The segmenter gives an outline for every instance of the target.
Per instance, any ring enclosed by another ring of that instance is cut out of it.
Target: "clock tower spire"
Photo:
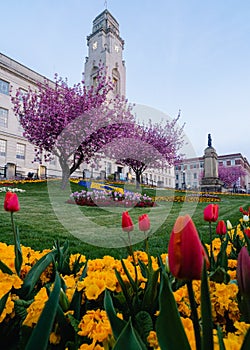
[[[92,33],[87,36],[88,53],[88,57],[86,57],[84,73],[84,78],[86,86],[90,86],[94,84],[98,68],[100,62],[107,68],[107,76],[111,77],[114,84],[114,95],[118,94],[124,96],[126,93],[126,72],[125,63],[122,56],[124,47],[124,40],[120,37],[119,28],[119,24],[107,9],[106,9],[93,20]]]

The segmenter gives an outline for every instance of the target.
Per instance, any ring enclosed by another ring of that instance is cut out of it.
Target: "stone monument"
[[[221,192],[223,182],[219,180],[218,173],[218,157],[216,151],[212,146],[212,143],[211,134],[208,134],[208,146],[204,151],[204,172],[203,177],[201,181],[201,191],[204,192]]]

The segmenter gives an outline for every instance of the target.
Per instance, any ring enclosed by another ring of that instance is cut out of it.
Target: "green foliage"
[[[115,339],[118,339],[121,333],[126,325],[126,322],[118,317],[116,314],[113,304],[111,296],[109,291],[107,290],[105,290],[104,305],[104,307],[108,315],[112,330]]]
[[[54,258],[56,253],[56,251],[52,251],[43,256],[40,260],[37,261],[35,265],[34,264],[28,273],[25,278],[22,286],[18,293],[24,300],[27,300],[31,298],[34,292],[34,288],[44,270],[53,262],[54,262]]]
[[[213,324],[211,306],[210,296],[208,282],[206,267],[206,263],[204,261],[202,274],[201,291],[201,312],[202,334],[202,350],[212,350],[213,348]]]
[[[189,350],[191,349],[186,336],[180,317],[173,294],[166,273],[162,272],[161,276],[159,300],[160,312],[156,322],[156,327],[157,335],[160,346],[162,350],[172,349],[176,349]]]
[[[5,264],[1,261],[0,262],[0,270],[4,273],[8,273],[6,274],[12,275],[13,273],[11,269]]]
[[[49,297],[48,301],[47,301],[36,326],[34,329],[26,347],[26,350],[31,350],[35,349],[39,350],[43,350],[47,348],[49,338],[55,318],[57,310],[59,298],[60,290],[60,278],[58,272],[56,272],[55,283],[52,291]]]
[[[117,340],[113,350],[126,350],[131,349],[142,350],[146,350],[147,348],[144,344],[140,339],[139,336],[136,331],[132,324],[131,320],[130,318],[126,325],[123,329],[120,335]]]
[[[0,317],[5,307],[8,297],[10,292],[7,292],[0,300]]]

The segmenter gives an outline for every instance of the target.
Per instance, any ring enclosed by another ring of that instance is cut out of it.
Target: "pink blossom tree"
[[[221,180],[222,180],[227,187],[233,187],[237,182],[239,178],[246,175],[246,173],[244,169],[241,168],[243,167],[237,166],[231,166],[229,167],[221,165],[218,168],[218,175],[220,179]]]
[[[19,118],[21,124],[24,130],[24,135],[31,144],[35,145],[35,152],[34,161],[49,161],[55,156],[57,156],[62,170],[62,182],[65,186],[69,177],[80,165],[84,161],[88,163],[91,159],[105,143],[119,136],[124,123],[134,123],[134,118],[131,113],[131,107],[124,98],[118,97],[111,101],[106,98],[112,87],[110,80],[106,78],[104,70],[100,69],[96,80],[97,84],[89,88],[86,87],[83,82],[73,86],[69,87],[66,81],[56,76],[54,83],[45,79],[44,84],[38,83],[36,91],[30,88],[26,95],[21,95],[21,89],[17,90],[16,94],[12,98],[13,108],[15,113]]]
[[[178,153],[183,144],[183,131],[184,125],[181,127],[178,126],[179,114],[178,117],[172,120],[161,121],[161,123],[154,123],[150,120],[147,124],[133,124],[126,131],[126,133],[120,135],[119,139],[110,142],[103,151],[105,154],[111,158],[116,159],[117,163],[130,167],[134,172],[136,176],[136,183],[140,184],[142,175],[145,170],[149,168],[163,168],[167,165],[173,165],[179,157]]]

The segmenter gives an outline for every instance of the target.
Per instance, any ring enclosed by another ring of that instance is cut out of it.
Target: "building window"
[[[227,166],[231,166],[231,160],[228,160],[226,163]]]
[[[193,175],[195,180],[196,178],[197,180],[197,173],[195,173]]]
[[[26,96],[28,92],[28,91],[21,88],[19,90],[19,96],[18,97],[20,101],[22,101],[24,96]]]
[[[0,107],[0,127],[7,127],[8,121],[8,110]]]
[[[19,159],[25,159],[25,146],[26,145],[17,143],[16,154],[16,158]]]
[[[6,156],[6,142],[7,144],[6,140],[0,140],[0,156]]]
[[[9,95],[9,83],[1,79],[0,80],[0,93],[2,93],[8,95]]]
[[[179,176],[180,175],[176,174],[176,180],[179,180]]]
[[[112,163],[111,162],[107,162],[106,167],[106,169],[107,175],[111,174],[112,168]]]
[[[240,159],[236,159],[235,161],[235,165],[241,165],[241,160]]]
[[[49,164],[53,166],[56,166],[56,157],[54,156],[51,160],[50,158]]]

